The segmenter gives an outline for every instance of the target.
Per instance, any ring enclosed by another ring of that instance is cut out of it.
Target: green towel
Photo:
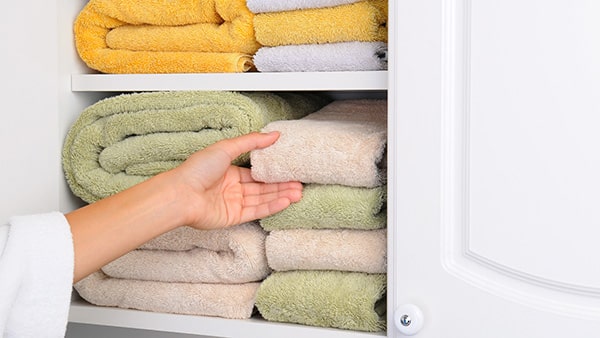
[[[301,200],[280,212],[260,220],[260,224],[265,230],[306,229],[355,229],[368,230],[386,228],[386,185],[373,188],[354,187],[338,185],[305,184],[303,192],[303,196]]]
[[[386,324],[385,314],[386,274],[369,274],[357,272],[333,271],[307,271],[274,272],[262,282],[257,292],[256,305],[260,313],[266,320],[302,324],[323,327],[339,328],[362,331],[384,331]]]
[[[86,108],[68,131],[63,148],[63,168],[68,184],[75,195],[90,203],[124,190],[161,172],[174,168],[194,152],[220,140],[258,131],[269,122],[286,119],[298,119],[321,108],[328,102],[321,96],[308,93],[231,92],[195,91],[173,91],[124,94],[102,100]],[[250,154],[244,154],[233,162],[238,165],[248,165]]]

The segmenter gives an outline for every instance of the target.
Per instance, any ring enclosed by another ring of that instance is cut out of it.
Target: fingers
[[[260,133],[256,132],[225,140],[220,141],[210,146],[209,148],[215,148],[226,153],[232,160],[245,153],[250,151],[267,147],[273,144],[279,137],[279,132],[275,131],[267,133]]]
[[[249,221],[266,217],[287,208],[290,204],[299,201],[302,197],[302,184],[298,182],[287,182],[283,183],[270,184],[258,183],[250,183],[245,185],[244,190],[244,199],[242,213],[242,217],[243,221]]]

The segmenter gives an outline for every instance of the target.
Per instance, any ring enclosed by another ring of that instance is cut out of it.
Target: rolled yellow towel
[[[261,45],[270,46],[329,43],[353,41],[360,41],[367,42],[378,41],[387,42],[387,34],[388,0],[367,0],[350,4],[324,8],[296,10],[256,14],[254,18],[254,26],[256,39]]]
[[[244,0],[172,0],[168,2],[129,0],[91,0],[80,12],[74,23],[75,44],[80,57],[90,68],[106,73],[188,73],[211,72],[243,72],[253,68],[251,56],[260,46],[254,38],[253,19],[254,14],[249,11]]]

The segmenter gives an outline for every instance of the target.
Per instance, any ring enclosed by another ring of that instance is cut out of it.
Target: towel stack
[[[255,39],[253,27],[253,15],[246,6],[246,0],[171,0],[167,1],[129,0],[90,0],[79,14],[74,23],[74,34],[77,51],[82,59],[90,68],[106,73],[206,73],[245,72],[253,69],[252,56],[260,46]]]
[[[262,45],[254,55],[254,63],[258,71],[267,72],[340,71],[387,70],[387,34],[388,0],[382,0],[247,0],[247,6],[254,15],[254,27],[256,40]]]
[[[268,182],[300,181],[305,184],[302,200],[276,214],[260,220],[260,225],[269,232],[265,244],[267,261],[273,272],[260,284],[255,305],[266,320],[366,331],[380,331],[385,329],[386,252],[386,181],[385,154],[387,134],[387,100],[336,100],[316,112],[297,120],[270,122],[263,131],[280,131],[281,136],[273,146],[251,152],[251,171],[256,180]]]
[[[63,167],[69,186],[75,195],[90,203],[128,188],[152,176],[176,166],[194,152],[220,140],[258,131],[271,121],[300,118],[318,110],[330,101],[319,95],[308,93],[297,93],[180,91],[124,94],[104,99],[90,106],[83,111],[68,132],[63,148]],[[96,305],[139,309],[149,311],[237,318],[248,318],[252,315],[257,288],[270,271],[266,261],[265,246],[266,233],[258,223],[254,222],[220,230],[202,231],[190,228],[180,228],[159,237],[114,261],[75,285],[76,289],[83,298]],[[243,154],[232,162],[239,165],[249,165],[249,154]]]
[[[264,247],[266,232],[255,222],[217,230],[199,230],[186,227],[176,229],[160,236],[105,266],[101,270],[74,284],[81,297],[96,305],[129,308],[158,312],[199,315],[243,319],[249,318],[253,312],[256,293],[260,283],[270,272],[266,259]]]

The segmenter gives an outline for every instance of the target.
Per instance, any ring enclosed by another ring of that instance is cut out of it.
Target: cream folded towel
[[[261,47],[254,56],[254,62],[258,71],[265,72],[298,72],[321,71],[374,71],[387,69],[387,43],[381,42],[367,42],[354,41],[335,43],[294,45],[271,47]]]
[[[336,185],[305,184],[302,199],[277,213],[259,220],[261,226],[267,231],[293,229],[354,229],[367,230],[385,228],[387,215],[386,210],[386,186],[380,186],[372,188],[355,187]]]
[[[276,271],[303,270],[328,270],[349,271],[371,273],[386,273],[387,248],[386,229],[372,230],[330,230],[295,229],[291,230],[282,230],[270,232],[266,240],[266,254],[269,266]]]
[[[274,12],[296,10],[302,9],[317,8],[331,7],[353,3],[364,0],[284,0],[286,1],[278,0],[247,0],[247,6],[252,13]]]
[[[253,222],[222,229],[212,230],[199,230],[188,227],[181,227],[157,237],[136,250],[130,252],[103,267],[102,271],[108,276],[117,278],[169,282],[206,283],[227,283],[236,284],[259,281],[265,278],[270,273],[265,254],[265,241],[266,233],[257,223]]]
[[[385,183],[386,174],[383,166],[387,139],[387,100],[364,99],[360,100],[338,100],[299,120],[279,121],[271,122],[264,127],[263,131],[279,131],[281,135],[277,142],[269,147],[251,152],[251,173],[255,180],[266,182],[275,182],[298,181],[306,183],[333,184],[361,187],[375,187]]]
[[[257,290],[261,283],[228,284],[182,283],[130,280],[126,279],[112,278],[99,271],[94,273],[75,284],[75,289],[82,298],[95,305],[104,306],[135,309],[154,312],[183,314],[220,317],[236,319],[248,319],[252,314]]]

